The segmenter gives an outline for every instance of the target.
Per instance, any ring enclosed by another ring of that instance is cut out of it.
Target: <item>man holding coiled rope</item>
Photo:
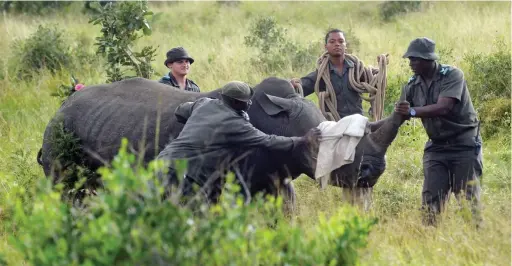
[[[346,41],[344,32],[338,29],[333,29],[328,32],[325,38],[325,47],[326,51],[319,59],[317,69],[299,80],[297,79],[292,80],[292,83],[297,90],[300,82],[305,97],[315,92],[319,98],[320,108],[328,120],[337,121],[346,116],[354,114],[363,114],[362,99],[369,100],[372,104],[371,113],[375,120],[380,120],[382,113],[382,106],[384,99],[384,92],[386,84],[385,74],[385,66],[387,63],[387,55],[378,56],[381,70],[373,68],[364,67],[361,62],[354,56],[346,54]],[[361,93],[369,93],[370,98],[364,98]]]

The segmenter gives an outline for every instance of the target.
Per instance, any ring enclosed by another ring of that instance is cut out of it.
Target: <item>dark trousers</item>
[[[176,170],[172,165],[169,166],[167,175],[161,178],[165,188],[166,188],[166,197],[170,196],[171,192],[171,187],[173,186],[179,189],[183,201],[187,201],[193,199],[208,203],[208,204],[217,202],[220,196],[222,190],[223,180],[222,176],[219,176],[219,172],[215,172],[209,177],[201,175],[197,176],[191,176],[186,174],[183,176],[179,177]]]
[[[426,149],[423,157],[424,181],[422,195],[422,208],[426,210],[424,220],[425,224],[435,224],[437,215],[443,210],[445,205],[448,201],[450,193],[453,192],[460,201],[462,196],[471,204],[471,208],[475,219],[480,219],[480,192],[481,194],[480,179],[483,167],[482,160],[482,154],[479,148],[449,147],[435,147],[436,144],[431,144],[432,146]]]

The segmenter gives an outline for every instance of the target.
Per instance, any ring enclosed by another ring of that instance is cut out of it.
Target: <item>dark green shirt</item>
[[[363,114],[362,103],[362,99],[359,93],[350,86],[348,73],[350,69],[354,67],[353,63],[345,59],[343,69],[343,73],[341,73],[329,62],[330,79],[336,94],[337,107],[337,111],[341,118],[354,114]],[[304,96],[314,93],[314,88],[317,78],[318,72],[317,70],[300,79],[303,88]],[[325,91],[326,85],[322,78],[319,83],[319,91]]]
[[[436,70],[429,89],[423,79],[418,75],[412,76],[404,87],[402,92],[401,99],[405,99],[410,103],[412,108],[435,104],[437,103],[439,97],[446,97],[453,98],[457,100],[452,110],[447,114],[443,116],[428,118],[421,118],[424,127],[430,139],[434,141],[444,141],[460,139],[468,139],[476,135],[478,123],[477,116],[470,97],[464,77],[464,73],[459,69],[452,66],[436,63]]]

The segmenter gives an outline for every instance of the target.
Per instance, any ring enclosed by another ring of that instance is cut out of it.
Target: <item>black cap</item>
[[[188,52],[182,47],[175,47],[177,48],[173,48],[167,52],[166,56],[167,58],[164,63],[165,66],[167,66],[167,64],[172,63],[179,60],[184,59],[188,59],[190,62],[191,65],[194,61],[194,59],[193,58],[189,56]]]
[[[240,101],[247,102],[251,99],[254,94],[254,92],[252,88],[247,84],[243,82],[239,81],[231,81],[226,84],[222,87],[221,94]]]

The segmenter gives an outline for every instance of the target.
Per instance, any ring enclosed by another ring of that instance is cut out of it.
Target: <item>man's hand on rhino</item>
[[[291,78],[290,82],[295,89],[298,89],[298,87],[300,84],[300,79],[296,78],[292,79]]]
[[[408,116],[409,115],[410,107],[410,103],[406,101],[402,101],[395,104],[395,112],[399,113],[400,114]]]
[[[303,137],[306,143],[311,146],[315,146],[319,145],[319,141],[321,140],[321,134],[322,136],[321,130],[315,127],[315,128],[310,129]]]

